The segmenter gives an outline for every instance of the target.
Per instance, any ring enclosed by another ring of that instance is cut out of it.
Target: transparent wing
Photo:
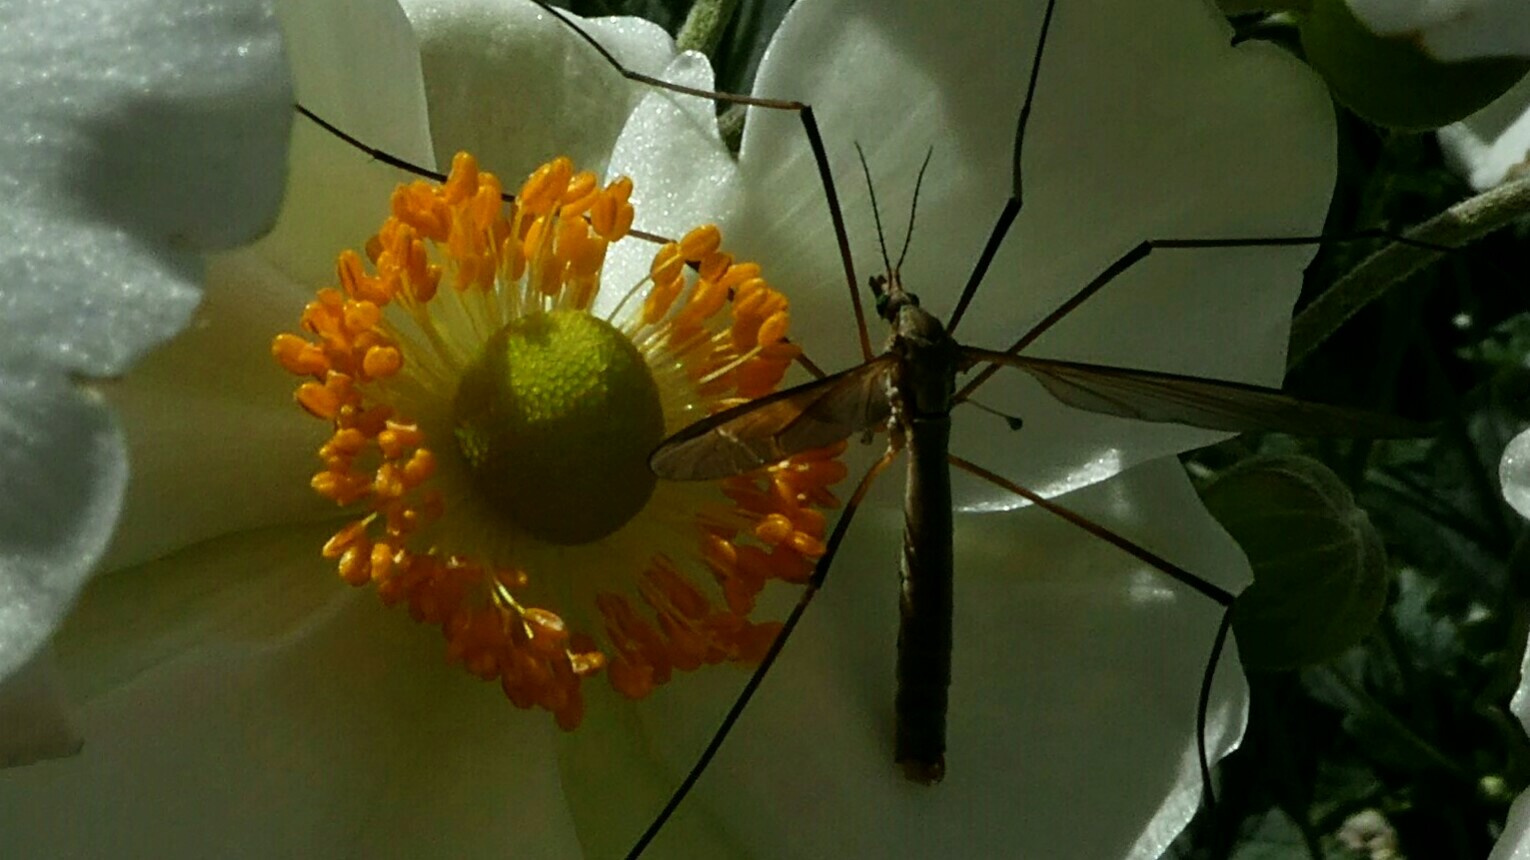
[[[1053,397],[1068,405],[1088,411],[1153,422],[1171,423],[1236,432],[1263,430],[1305,435],[1334,435],[1364,437],[1403,437],[1429,435],[1426,426],[1391,416],[1304,401],[1273,389],[1233,382],[1108,366],[1027,357],[963,346],[964,356],[973,361],[992,362],[1022,369],[1039,381]]]
[[[892,356],[882,356],[857,367],[737,406],[691,424],[663,441],[650,456],[649,467],[659,477],[674,480],[706,480],[741,474],[779,461],[799,452],[831,444],[853,434],[885,423],[890,415],[889,387],[896,362]]]

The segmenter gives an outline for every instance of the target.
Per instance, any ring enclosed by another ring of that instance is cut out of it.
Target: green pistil
[[[563,545],[587,543],[616,531],[643,508],[657,483],[646,462],[649,453],[665,434],[658,389],[641,354],[617,328],[582,311],[557,311],[518,319],[488,339],[478,359],[464,373],[454,403],[457,440],[478,488],[516,525],[536,538]]]

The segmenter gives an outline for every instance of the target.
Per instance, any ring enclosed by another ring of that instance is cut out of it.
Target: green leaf
[[[1308,62],[1326,79],[1336,99],[1367,120],[1391,128],[1403,130],[1428,130],[1455,122],[1486,106],[1530,71],[1530,61],[1518,59],[1488,59],[1451,63],[1437,62],[1412,39],[1403,36],[1384,38],[1374,34],[1354,17],[1345,0],[1314,0],[1311,11],[1299,21],[1302,43]]]
[[[1234,607],[1234,627],[1244,665],[1255,670],[1289,669],[1329,660],[1364,638],[1372,629],[1386,599],[1388,579],[1381,539],[1342,481],[1319,462],[1296,455],[1251,459],[1219,476],[1202,494],[1208,509],[1243,548],[1252,565],[1256,581],[1239,596]]]

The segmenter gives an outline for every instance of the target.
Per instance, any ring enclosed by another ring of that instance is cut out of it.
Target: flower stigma
[[[773,391],[800,349],[786,339],[790,318],[787,299],[762,278],[760,266],[727,255],[716,226],[702,226],[658,249],[646,274],[605,318],[592,312],[609,246],[630,239],[632,182],[623,176],[605,186],[561,157],[537,169],[508,204],[497,179],[463,152],[442,186],[418,181],[396,188],[388,217],[360,255],[348,249],[338,257],[338,285],[322,288],[302,312],[299,333],[278,333],[271,346],[279,365],[302,379],[294,398],[307,413],[329,425],[311,487],[346,511],[347,518],[320,550],[347,584],[374,587],[384,605],[403,605],[415,620],[441,628],[449,657],[479,678],[497,682],[513,705],[546,709],[567,730],[583,718],[582,680],[603,671],[616,692],[641,699],[682,669],[759,661],[781,625],[749,619],[758,595],[769,582],[804,583],[824,549],[825,511],[839,505],[829,488],[845,477],[842,443],[715,483],[658,482],[647,468],[647,455],[661,439],[695,420]]]

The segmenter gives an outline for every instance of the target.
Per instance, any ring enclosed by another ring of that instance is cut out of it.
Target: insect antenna
[[[824,192],[834,230],[857,327],[863,359],[869,361],[874,357],[842,210],[820,130],[812,106],[795,100],[769,99],[734,93],[704,90],[678,84],[627,69],[605,48],[556,8],[541,0],[530,0],[570,28],[624,78],[673,92],[722,102],[794,112],[804,128]]]
[[[1023,186],[1021,162],[1024,135],[1033,106],[1042,59],[1055,6],[1056,0],[1048,0],[1043,16],[1036,49],[1033,56],[1025,98],[1017,121],[1012,157],[1012,192],[993,228],[946,325],[947,332],[954,333],[1023,204]]]
[[[876,228],[877,236],[885,271],[888,278],[892,277],[894,269],[889,259],[878,203],[875,193],[874,185],[863,149],[858,141],[854,143],[866,182]],[[870,282],[874,291],[880,296],[881,290],[878,279],[874,278]]]
[[[779,655],[811,601],[825,581],[835,555],[859,506],[875,480],[900,452],[890,449],[868,469],[855,488],[827,541],[825,552],[819,559],[795,606],[784,621],[781,629],[719,725],[708,744],[664,806],[626,855],[629,860],[640,857],[679,807],[717,753]]]
[[[1022,498],[1042,509],[1082,529],[1155,568],[1177,581],[1223,606],[1224,611],[1201,682],[1198,698],[1196,727],[1198,760],[1204,796],[1209,809],[1215,804],[1209,756],[1207,749],[1206,722],[1215,670],[1231,626],[1234,595],[1084,516],[1043,497],[978,465],[954,455],[948,455],[948,460],[952,465]]]
[[[923,179],[933,154],[933,145],[927,151],[917,175],[910,206],[905,240],[899,255],[897,264],[894,270],[900,270],[910,245],[913,232],[919,194]]]

